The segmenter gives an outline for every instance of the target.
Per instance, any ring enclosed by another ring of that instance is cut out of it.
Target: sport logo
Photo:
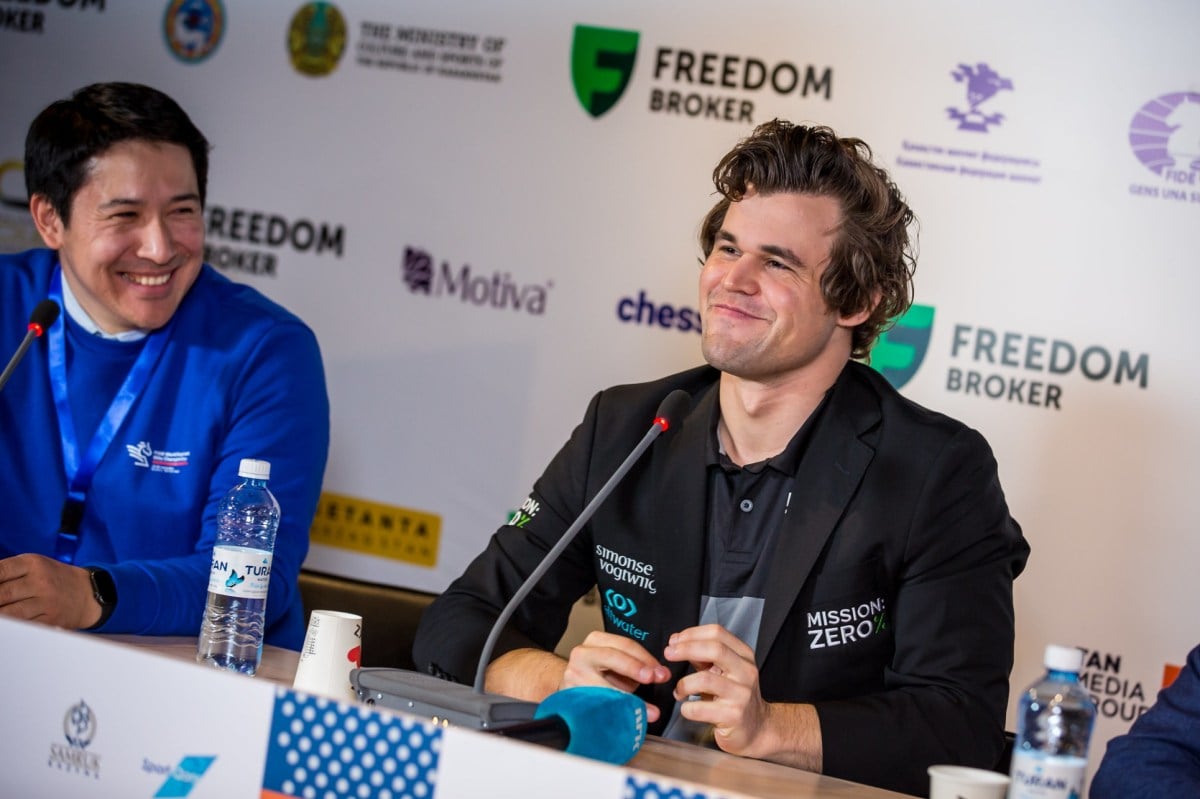
[[[964,111],[952,106],[946,109],[949,117],[959,122],[958,129],[986,133],[990,125],[999,125],[1005,117],[1002,113],[987,114],[979,110],[979,106],[993,97],[1000,91],[1013,89],[1012,81],[1001,76],[986,63],[980,63],[975,66],[960,64],[957,69],[951,73],[956,82],[966,82],[966,99],[969,107]]]
[[[585,111],[593,117],[600,117],[615,105],[629,84],[636,60],[639,33],[635,31],[576,25],[572,44],[571,63],[572,79],[576,95]]]
[[[216,756],[200,756],[190,755],[182,758],[180,762],[170,773],[160,788],[154,795],[157,799],[161,797],[187,797],[215,760]]]
[[[1200,92],[1177,92],[1158,97],[1143,105],[1134,116],[1130,127],[1129,140],[1134,154],[1140,162],[1156,175],[1176,183],[1197,184],[1196,174],[1200,169]]]
[[[935,308],[931,306],[912,305],[906,313],[895,321],[894,325],[880,336],[870,354],[870,365],[882,374],[894,388],[900,389],[909,381],[921,366],[929,347]]]

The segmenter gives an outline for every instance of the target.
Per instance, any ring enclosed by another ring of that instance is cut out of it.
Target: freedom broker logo
[[[637,54],[639,32],[577,25],[574,32],[571,57],[571,73],[576,95],[584,109],[593,117],[598,118],[612,108],[624,93],[632,76]]]
[[[754,100],[763,92],[771,91],[782,97],[821,97],[828,102],[832,96],[833,70],[830,66],[802,65],[785,60],[773,62],[759,57],[694,50],[686,47],[656,46],[647,108],[651,112],[753,124]],[[571,73],[576,95],[584,109],[593,117],[600,117],[614,106],[629,86],[636,63],[640,35],[636,31],[575,25],[571,56]]]
[[[906,313],[896,320],[892,327],[881,334],[871,351],[869,364],[884,376],[894,388],[899,389],[909,382],[922,364],[929,347],[934,316],[933,306],[912,305]]]
[[[519,284],[508,272],[494,271],[490,274],[481,274],[469,264],[457,265],[445,260],[436,265],[433,255],[425,250],[408,245],[405,251],[402,267],[402,278],[412,293],[436,297],[456,297],[464,303],[523,312],[536,316],[544,315],[549,292],[553,287],[553,282]]]

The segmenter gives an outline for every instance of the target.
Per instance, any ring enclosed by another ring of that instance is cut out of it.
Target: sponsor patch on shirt
[[[807,612],[807,634],[809,638],[809,648],[813,650],[830,648],[853,644],[887,631],[889,624],[886,612],[886,604],[883,596],[873,599],[834,609],[811,610]]]
[[[135,466],[157,472],[176,474],[180,472],[189,465],[190,451],[177,451],[155,450],[148,441],[141,441],[136,444],[127,444],[126,449]]]

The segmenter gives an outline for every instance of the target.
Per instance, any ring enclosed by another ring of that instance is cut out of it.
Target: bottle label
[[[208,591],[216,594],[247,599],[263,599],[267,597],[273,553],[268,551],[234,546],[216,545],[213,550]]]
[[[1028,751],[1016,751],[1012,757],[1010,799],[1082,799],[1087,759],[1079,757],[1056,757]]]

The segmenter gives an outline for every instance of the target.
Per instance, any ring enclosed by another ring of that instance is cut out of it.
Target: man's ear
[[[881,291],[875,290],[872,294],[869,305],[851,314],[838,316],[838,324],[843,327],[852,328],[856,327],[866,321],[874,311],[881,301]]]
[[[48,248],[55,250],[59,249],[65,237],[65,225],[48,197],[42,194],[34,194],[30,200],[30,211],[35,225],[41,237]]]

